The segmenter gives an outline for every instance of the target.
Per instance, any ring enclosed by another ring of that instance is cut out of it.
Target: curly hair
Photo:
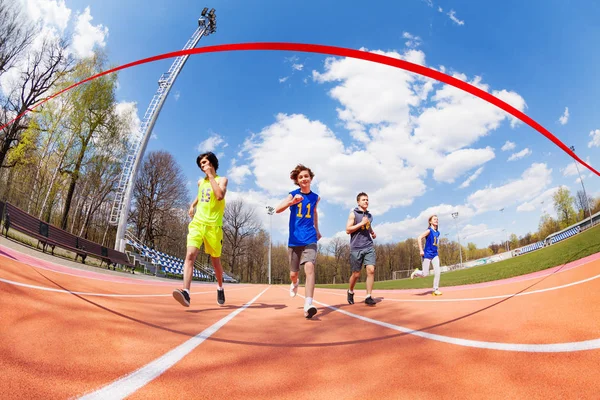
[[[294,181],[295,184],[299,186],[297,179],[298,179],[299,174],[303,171],[308,171],[309,174],[312,180],[315,176],[311,169],[301,164],[298,164],[290,173],[290,179]]]

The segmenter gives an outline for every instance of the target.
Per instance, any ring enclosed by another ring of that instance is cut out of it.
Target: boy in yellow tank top
[[[173,290],[173,297],[181,304],[188,308],[190,304],[190,296],[189,292],[191,285],[194,264],[203,243],[206,254],[210,254],[212,263],[218,283],[217,294],[217,300],[220,305],[225,304],[225,298],[223,286],[223,271],[220,258],[222,249],[223,229],[223,218],[225,207],[225,198],[228,180],[216,174],[219,164],[217,157],[211,152],[200,154],[197,159],[197,165],[206,174],[205,178],[198,181],[198,194],[191,206],[188,213],[192,220],[188,226],[187,249],[184,267],[184,289]]]

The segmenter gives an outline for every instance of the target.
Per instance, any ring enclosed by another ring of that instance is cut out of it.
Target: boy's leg
[[[310,318],[315,315],[317,311],[316,307],[312,303],[314,294],[315,276],[315,271],[317,248],[317,243],[306,246],[302,254],[301,262],[304,266],[306,278],[305,289],[305,304],[304,308],[305,312],[305,317]]]
[[[191,299],[189,291],[190,291],[193,271],[193,265],[199,252],[199,248],[192,246],[188,246],[184,263],[184,267],[183,282],[184,290],[179,289],[173,290],[173,296],[178,302],[184,306],[189,307]]]
[[[221,258],[223,233],[222,227],[214,226],[208,226],[206,229],[206,233],[204,241],[205,250],[211,257],[211,261],[217,280],[218,285],[217,292],[217,302],[221,305],[225,303],[225,297],[223,285],[223,270],[220,257]]]
[[[367,276],[366,281],[367,301],[371,297],[372,291],[374,284],[375,268],[376,260],[376,255],[374,247],[372,247],[365,252],[364,260],[364,264],[366,264]],[[374,304],[374,301],[365,302],[368,304]]]
[[[424,276],[428,276],[429,272],[429,265],[431,261],[430,259],[426,258],[424,258],[422,262],[422,275]]]
[[[290,297],[295,297],[297,293],[299,284],[299,276],[300,260],[302,255],[303,247],[288,247],[288,257],[290,272],[290,278],[291,282],[290,289]]]
[[[347,300],[349,304],[354,304],[354,287],[358,280],[359,280],[362,268],[364,256],[360,250],[355,250],[350,252],[350,258],[351,270],[352,274],[349,280],[349,289],[347,293]]]

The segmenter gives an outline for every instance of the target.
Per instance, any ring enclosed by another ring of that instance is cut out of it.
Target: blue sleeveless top
[[[317,236],[316,229],[314,225],[314,212],[319,196],[312,191],[308,194],[302,193],[300,187],[290,193],[293,198],[296,194],[300,194],[303,198],[302,202],[289,207],[290,211],[289,226],[289,235],[288,246],[303,246],[314,243],[317,243]]]

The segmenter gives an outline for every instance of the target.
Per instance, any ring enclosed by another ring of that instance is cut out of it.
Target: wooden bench
[[[99,244],[77,236],[38,219],[28,214],[24,211],[8,203],[1,203],[4,210],[4,227],[7,236],[10,228],[20,231],[38,240],[37,249],[42,245],[42,251],[46,253],[46,248],[51,248],[51,253],[53,256],[55,247],[60,247],[76,254],[75,261],[79,257],[84,264],[87,257],[91,256],[101,260],[101,266],[105,261],[110,268],[111,262],[115,267],[118,264],[131,269],[132,273],[134,272],[134,265],[129,262],[126,254],[112,249],[109,249]]]

